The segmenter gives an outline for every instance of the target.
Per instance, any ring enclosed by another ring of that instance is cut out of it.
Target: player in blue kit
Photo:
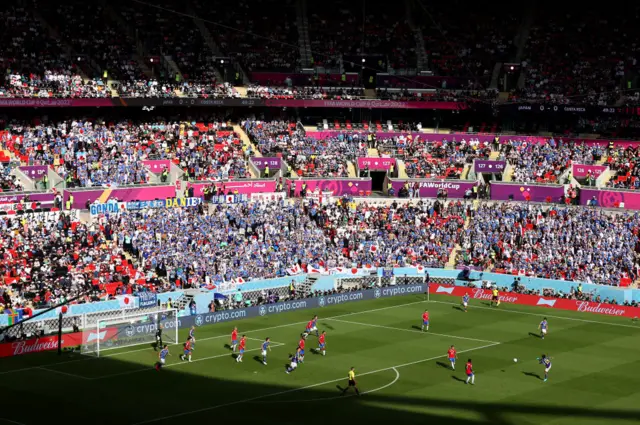
[[[267,351],[269,351],[271,350],[270,345],[270,339],[268,336],[262,344],[262,349],[261,351],[263,359],[263,364],[266,365],[267,365]]]
[[[286,373],[289,374],[294,371],[297,367],[298,366],[300,349],[298,348],[296,352],[297,353],[290,357],[290,363],[288,367],[286,369]]]
[[[195,334],[195,326],[192,326],[189,331],[189,336],[188,338],[191,342],[192,349],[195,349],[195,341],[196,343]]]
[[[541,339],[544,339],[547,333],[548,329],[548,324],[546,316],[540,323],[539,325],[540,335]]]
[[[542,354],[541,358],[537,358],[540,364],[544,365],[545,371],[544,378],[543,382],[547,382],[548,378],[548,373],[552,366],[551,360],[552,359],[544,354]]]
[[[462,305],[465,313],[466,312],[467,312],[468,305],[469,301],[470,298],[468,293],[462,297]]]
[[[159,371],[165,364],[166,362],[166,357],[170,355],[168,347],[169,346],[165,344],[160,352],[159,352],[158,356],[159,358],[155,365],[155,369]]]

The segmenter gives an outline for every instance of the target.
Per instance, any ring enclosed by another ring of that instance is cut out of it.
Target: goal
[[[149,312],[130,314],[124,314],[118,318],[99,320],[92,324],[87,323],[83,331],[81,354],[99,357],[104,351],[142,345],[154,346],[156,342],[156,332],[158,328],[162,327],[162,343],[167,344],[178,344],[178,313],[176,309],[165,309]]]

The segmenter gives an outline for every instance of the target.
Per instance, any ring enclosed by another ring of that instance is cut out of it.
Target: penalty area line
[[[621,327],[637,329],[640,329],[640,326],[622,324],[620,323],[612,323],[593,320],[576,318],[561,316],[551,315],[545,312],[536,313],[523,311],[513,310],[502,308],[491,307],[472,305],[474,306],[470,306],[470,310],[479,309],[512,313],[517,314],[528,315],[542,317],[547,317],[557,319],[561,319],[586,323]],[[424,302],[433,303],[455,305],[459,305],[459,303],[454,302],[431,300],[429,300]],[[503,303],[502,306],[508,306],[510,303]],[[572,310],[564,310],[568,312]]]
[[[231,352],[223,354],[217,355],[200,358],[190,361],[182,361],[175,363],[173,363],[163,366],[163,368],[168,368],[187,365],[203,361],[226,357],[230,357],[239,353],[235,352]],[[93,378],[84,378],[86,379],[97,380],[106,379],[114,377],[123,376],[142,372],[156,370],[152,367],[144,367],[144,368],[128,371],[121,372],[113,374],[106,375]],[[280,343],[273,343],[272,348],[282,347],[286,344]],[[253,349],[245,350],[245,353],[253,352],[261,350],[261,348],[255,348]]]
[[[455,339],[466,340],[478,342],[488,343],[499,344],[499,342],[481,339],[459,336],[452,335],[446,334],[436,333],[429,331],[424,332],[424,331],[385,326],[367,323],[328,318],[323,320],[327,320],[334,321],[349,324],[371,327],[386,329],[397,331],[402,331],[406,332],[417,333],[425,335],[430,335],[450,338]]]

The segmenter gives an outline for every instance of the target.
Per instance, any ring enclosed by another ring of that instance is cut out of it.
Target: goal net
[[[150,312],[130,314],[124,314],[118,318],[99,320],[87,325],[83,330],[81,353],[86,355],[99,356],[105,351],[143,345],[154,346],[158,343],[156,336],[158,329],[162,329],[161,336],[162,344],[178,344],[178,313],[176,309],[165,309]]]

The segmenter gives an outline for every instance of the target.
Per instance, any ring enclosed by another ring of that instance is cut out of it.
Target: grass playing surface
[[[640,328],[632,320],[503,304],[496,310],[479,301],[472,301],[468,314],[459,309],[454,298],[434,296],[426,303],[423,296],[407,296],[326,307],[315,311],[307,310],[197,328],[193,363],[180,362],[181,346],[172,346],[166,368],[157,373],[152,367],[158,355],[145,345],[103,352],[107,356],[96,359],[76,354],[42,354],[3,359],[0,363],[0,379],[3,396],[0,424],[82,423],[101,424],[265,423],[299,424],[358,423],[535,424],[639,424],[640,418]],[[305,324],[315,312],[319,315],[319,329],[327,330],[327,356],[316,355],[309,349],[318,347],[315,336],[308,336],[305,363],[289,376],[284,372],[289,353],[293,353]],[[249,338],[243,363],[236,363],[228,347],[230,331],[235,324]],[[356,366],[356,378],[363,396],[339,396],[350,366]],[[535,359],[544,353],[553,357],[548,383],[542,383],[543,368]],[[476,374],[476,386],[465,385],[464,362],[471,357]],[[273,340],[267,367],[261,363],[259,344],[268,336]],[[453,343],[460,357],[455,371],[451,370],[445,354]],[[545,314],[549,320],[549,335],[544,341],[538,337],[537,325]],[[431,331],[420,333],[421,315],[426,308],[430,311]]]

